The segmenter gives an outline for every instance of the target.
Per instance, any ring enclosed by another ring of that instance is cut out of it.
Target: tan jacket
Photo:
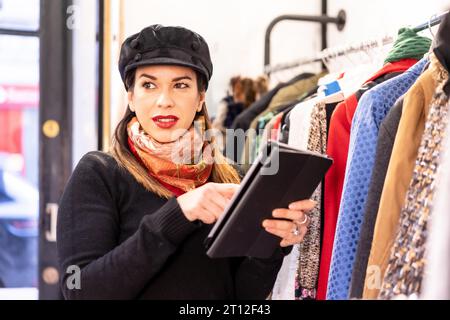
[[[400,217],[400,213],[405,201],[405,197],[412,178],[413,171],[432,98],[436,89],[435,75],[438,71],[437,60],[431,55],[431,65],[418,79],[405,95],[403,109],[388,168],[381,197],[367,269],[363,295],[363,299],[377,299],[381,285],[388,262],[392,245],[395,239]]]
[[[277,93],[272,99],[268,107],[253,120],[249,128],[248,135],[246,139],[241,160],[242,166],[247,171],[254,159],[251,156],[251,150],[256,139],[255,132],[257,128],[258,119],[272,111],[276,110],[280,107],[301,98],[306,93],[313,89],[317,84],[320,78],[324,77],[328,73],[322,72],[318,74],[308,78],[300,80],[279,90]]]
[[[301,98],[304,94],[308,92],[312,89],[317,85],[319,79],[323,77],[328,73],[323,72],[313,76],[306,79],[299,80],[293,84],[283,88],[279,90],[275,96],[272,99],[268,107],[252,121],[250,128],[256,129],[257,127],[258,119],[272,111],[276,110],[280,107]]]

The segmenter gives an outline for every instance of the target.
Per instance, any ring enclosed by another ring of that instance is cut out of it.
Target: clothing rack
[[[327,15],[328,4],[327,0],[321,0],[321,16],[305,15],[282,15],[272,20],[266,30],[265,36],[264,55],[264,65],[269,67],[271,58],[271,33],[273,29],[279,22],[287,20],[295,21],[310,22],[320,23],[322,26],[321,36],[322,40],[322,49],[325,49],[327,46],[327,25],[330,23],[336,24],[339,31],[343,30],[346,23],[346,12],[341,9],[336,17],[331,17]],[[270,71],[267,74],[269,75]]]
[[[350,45],[343,48],[343,47],[327,49],[323,49],[316,57],[308,59],[301,59],[292,61],[288,63],[279,64],[272,66],[266,64],[263,71],[269,76],[271,73],[295,68],[301,66],[319,62],[324,62],[331,59],[353,53],[366,51],[377,47],[381,47],[393,43],[395,38],[392,36],[386,36],[381,39],[377,39],[363,42],[357,45]],[[433,15],[430,20],[413,28],[416,33],[430,28],[439,24],[449,11],[447,11],[438,15]]]

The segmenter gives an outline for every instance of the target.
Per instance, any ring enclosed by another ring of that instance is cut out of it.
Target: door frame
[[[66,183],[72,171],[72,110],[73,100],[72,43],[73,31],[68,23],[69,14],[68,9],[72,4],[73,0],[40,0],[40,97],[39,120],[39,192],[40,196],[39,209],[39,265],[38,269],[39,289],[39,299],[49,300],[62,299],[59,283],[66,270],[59,270],[56,246],[56,226],[59,200],[63,192]]]

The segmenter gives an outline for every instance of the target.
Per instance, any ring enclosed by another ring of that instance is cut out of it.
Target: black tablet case
[[[273,208],[287,208],[290,203],[299,200],[310,198],[332,163],[331,159],[323,155],[294,148],[279,142],[270,141],[261,148],[263,149],[242,181],[239,189],[231,200],[224,213],[215,224],[205,241],[208,257],[215,258],[246,256],[258,258],[270,258],[280,243],[280,238],[266,232],[262,225],[263,219],[272,218]],[[275,162],[279,161],[278,169],[275,174],[272,166]]]

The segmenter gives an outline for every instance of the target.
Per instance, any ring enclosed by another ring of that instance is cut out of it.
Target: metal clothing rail
[[[40,37],[39,36],[39,30],[34,30],[36,31],[30,30],[20,30],[14,29],[0,28],[0,35],[19,36]]]
[[[449,12],[450,11],[447,11],[441,14],[432,16],[430,20],[429,21],[419,25],[412,29],[416,32],[419,32],[432,27],[439,24],[442,20]]]
[[[288,63],[284,63],[273,66],[266,66],[264,72],[268,74],[276,72],[295,68],[304,65],[320,62],[325,62],[332,59],[349,54],[358,52],[367,51],[377,47],[381,47],[394,42],[394,37],[390,36],[386,36],[381,39],[376,39],[362,42],[356,45],[350,45],[345,47],[333,48],[328,48],[321,51],[316,57],[308,59],[300,59],[292,61]]]
[[[350,45],[343,48],[343,47],[327,49],[322,50],[316,57],[308,59],[302,59],[296,60],[286,63],[278,64],[274,66],[266,65],[263,71],[268,75],[271,73],[295,68],[304,65],[306,65],[318,62],[325,62],[334,58],[357,52],[366,51],[378,47],[387,45],[393,43],[395,38],[392,36],[387,36],[383,38],[376,40],[365,41],[357,45]],[[413,28],[416,33],[430,28],[439,24],[449,11],[443,13],[438,15],[434,15],[430,20]]]

